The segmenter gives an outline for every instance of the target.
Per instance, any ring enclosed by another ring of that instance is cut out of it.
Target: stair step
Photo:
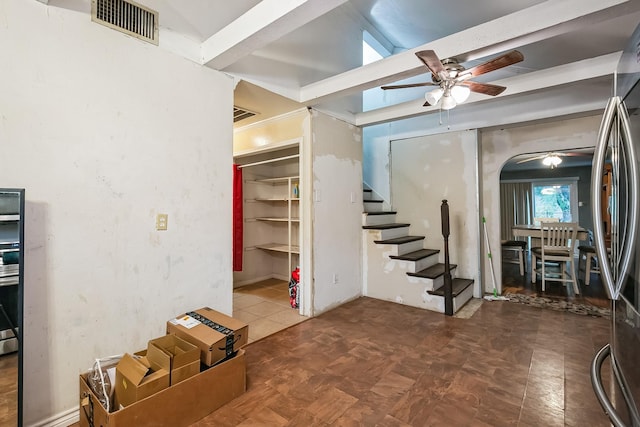
[[[365,203],[376,203],[376,204],[380,203],[380,204],[384,202],[383,200],[370,200],[366,199],[362,201]]]
[[[363,192],[371,193],[372,191],[372,189],[363,189]]]
[[[410,276],[431,279],[435,279],[441,276],[445,273],[445,265],[442,263],[438,263],[423,270],[419,271],[415,273],[407,272],[406,274]],[[455,264],[450,264],[450,270],[456,269],[457,265]]]
[[[423,240],[425,239],[425,236],[405,236],[396,238],[384,240],[377,240],[373,242],[377,244],[394,245],[399,245],[416,241]]]
[[[394,215],[398,213],[395,211],[378,211],[376,212],[364,212],[365,214],[370,216],[381,215]]]
[[[402,255],[393,255],[389,257],[393,259],[408,261],[417,261],[439,253],[439,250],[431,249],[423,249],[416,251]]]
[[[452,291],[453,297],[456,297],[475,282],[473,279],[454,278],[452,281]],[[429,294],[434,295],[440,296],[444,296],[444,286],[437,289],[432,291],[428,291]]]
[[[410,225],[411,224],[399,223],[390,223],[386,224],[372,225],[362,226],[363,229],[374,230],[385,230],[398,228],[409,227]]]

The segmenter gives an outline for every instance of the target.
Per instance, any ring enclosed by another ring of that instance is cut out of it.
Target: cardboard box
[[[199,347],[201,351],[201,362],[210,367],[230,354],[245,345],[248,341],[248,324],[208,308],[203,308],[177,317],[167,322],[167,334],[173,334]]]
[[[198,347],[182,339],[175,335],[168,335],[148,341],[147,358],[152,362],[170,371],[170,385],[174,385],[200,372],[200,351]]]
[[[170,383],[169,370],[163,368],[155,364],[151,363],[144,357],[135,357],[126,353],[116,366],[116,377],[115,392],[117,405],[127,406],[169,387]]]
[[[91,390],[86,381],[86,374],[80,375],[80,408],[79,427],[97,426],[108,427],[154,427],[161,426],[184,427],[191,425],[242,394],[246,391],[246,367],[244,350],[240,350],[235,357],[208,369],[179,383],[112,413],[107,413]]]

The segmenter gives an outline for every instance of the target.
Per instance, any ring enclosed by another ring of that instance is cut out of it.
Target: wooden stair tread
[[[402,255],[391,255],[390,258],[393,259],[409,261],[417,261],[428,257],[435,254],[437,254],[441,251],[434,249],[422,249],[417,251],[412,252]]]
[[[378,211],[376,212],[363,212],[369,216],[382,215],[394,215],[398,213],[395,211]]]
[[[399,245],[405,243],[409,243],[414,241],[423,240],[425,239],[425,236],[404,236],[402,237],[395,238],[384,240],[378,240],[374,241],[374,243],[379,244],[391,244],[391,245],[395,244]]]
[[[411,224],[401,223],[387,223],[389,224],[384,224],[372,225],[362,226],[363,229],[374,230],[385,230],[398,228],[409,227],[410,225]]]
[[[471,285],[474,283],[474,280],[472,279],[454,278],[452,281],[452,291],[453,297],[456,297]],[[432,295],[444,296],[444,285],[439,288],[432,291],[427,292]]]
[[[382,203],[385,201],[381,200],[363,200],[364,203]]]
[[[445,273],[445,265],[442,263],[438,263],[423,270],[413,273],[409,272],[405,273],[410,276],[431,279],[435,279],[441,276]],[[450,264],[450,270],[456,269],[457,265],[455,264]]]
[[[363,192],[372,192],[372,189],[363,189]]]

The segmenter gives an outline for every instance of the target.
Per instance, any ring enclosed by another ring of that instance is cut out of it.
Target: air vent
[[[244,109],[240,107],[234,106],[234,110],[233,119],[234,123],[242,120],[245,119],[255,116],[257,113]]]
[[[92,21],[99,23],[108,27],[153,44],[158,45],[158,12],[149,9],[132,1],[116,0],[92,0]]]

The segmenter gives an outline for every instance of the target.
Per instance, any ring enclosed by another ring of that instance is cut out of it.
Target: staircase
[[[396,222],[396,212],[383,210],[384,205],[382,201],[372,199],[373,191],[364,189],[363,236],[364,253],[363,264],[365,289],[364,294],[370,297],[387,300],[424,309],[445,313],[445,264],[439,262],[440,250],[424,248],[425,236],[409,235],[410,224]],[[449,264],[452,280],[453,314],[473,297],[473,279],[455,278],[456,264]],[[437,236],[438,242],[442,241],[443,236]]]

